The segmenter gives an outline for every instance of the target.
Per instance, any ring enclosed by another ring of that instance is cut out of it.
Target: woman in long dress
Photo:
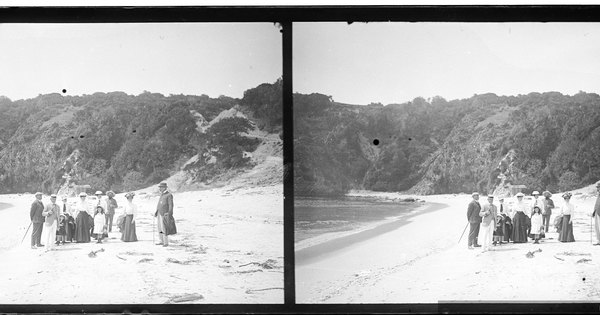
[[[575,241],[573,233],[572,216],[573,218],[575,208],[574,205],[570,203],[570,199],[572,194],[568,192],[563,195],[564,200],[564,204],[561,209],[562,219],[562,224],[559,235],[559,242],[573,242]]]
[[[75,223],[76,227],[75,232],[75,241],[78,243],[86,243],[90,242],[90,232],[92,219],[87,210],[86,194],[82,192],[79,196],[80,196],[80,200],[77,205],[76,208],[77,213]]]
[[[528,208],[527,204],[523,202],[523,194],[519,192],[516,196],[517,198],[517,202],[515,205],[515,212],[512,223],[513,223],[512,237],[513,243],[527,243],[527,217],[526,213]]]
[[[137,216],[137,206],[133,202],[133,198],[135,194],[133,192],[129,192],[124,196],[127,198],[127,202],[124,207],[125,216],[124,223],[124,228],[122,232],[121,240],[125,242],[132,242],[137,241],[136,228],[135,223],[135,219]]]

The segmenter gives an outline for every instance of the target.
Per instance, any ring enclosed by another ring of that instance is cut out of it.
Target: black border
[[[596,313],[600,312],[600,303],[561,302],[537,303],[469,303],[465,300],[458,303],[422,304],[295,304],[293,197],[293,139],[292,32],[293,22],[367,22],[390,21],[419,22],[600,22],[600,5],[537,5],[485,6],[481,5],[421,6],[264,6],[192,6],[124,7],[0,7],[0,23],[120,23],[207,22],[276,22],[282,25],[283,86],[284,234],[284,304],[152,304],[120,305],[0,305],[0,312],[16,313],[49,312],[84,313],[88,312],[135,313],[200,313],[223,314],[244,313],[277,314],[317,314],[326,312],[333,314],[382,313],[466,313],[487,312],[503,313],[526,312],[561,313],[565,312]]]
[[[410,5],[408,6],[249,6],[174,6],[150,7],[4,7],[0,7],[0,23],[16,23],[20,22],[41,23],[97,23],[120,22],[124,23],[153,22],[335,22],[366,22],[389,21],[425,22],[600,22],[600,5],[494,5],[490,6],[478,5],[454,5],[444,6],[422,5]]]

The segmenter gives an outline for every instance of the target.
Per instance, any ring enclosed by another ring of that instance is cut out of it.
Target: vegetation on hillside
[[[491,193],[501,185],[522,184],[527,186],[527,191],[548,189],[552,191],[573,189],[600,180],[600,99],[598,95],[583,92],[570,96],[555,92],[513,96],[498,96],[494,94],[476,95],[467,99],[448,101],[440,97],[427,100],[419,98],[404,104],[356,106],[336,103],[328,96],[317,94],[294,96],[294,136],[295,190],[298,195],[319,195],[344,194],[349,188],[385,191],[408,191],[427,194],[479,191]]]
[[[194,155],[212,150],[218,162],[211,171],[213,175],[230,168],[245,167],[243,151],[252,151],[257,145],[256,139],[249,139],[240,134],[252,127],[250,120],[239,118],[221,120],[203,132],[198,129],[199,113],[205,123],[212,120],[222,112],[240,104],[255,120],[268,122],[270,130],[281,129],[281,119],[277,120],[277,112],[281,113],[281,98],[274,97],[281,85],[279,81],[274,84],[263,84],[245,92],[252,97],[241,100],[228,97],[211,98],[205,95],[169,95],[146,92],[136,96],[121,92],[101,93],[79,96],[64,96],[56,93],[44,95],[31,99],[12,101],[5,97],[0,97],[0,160],[0,193],[43,191],[47,193],[54,192],[68,180],[73,184],[90,185],[93,190],[107,190],[124,191],[154,184],[168,177]]]

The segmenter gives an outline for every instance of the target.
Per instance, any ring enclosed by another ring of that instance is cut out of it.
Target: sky
[[[468,98],[475,94],[494,93],[498,95],[514,95],[538,92],[557,91],[570,96],[580,91],[600,93],[600,23],[433,23],[382,22],[374,23],[293,23],[293,90],[299,93],[319,93],[332,96],[335,101],[352,104],[380,103],[384,104],[408,102],[417,97],[427,98],[440,96],[448,100]]]
[[[213,98],[222,95],[241,98],[244,91],[264,83],[272,83],[282,76],[282,42],[280,29],[271,23],[133,23],[127,24],[111,23],[107,24],[0,24],[0,94],[13,100],[33,98],[40,94],[61,93],[63,89],[67,91],[64,95],[78,95],[117,91],[137,95],[145,91],[167,95],[176,94],[208,95]]]

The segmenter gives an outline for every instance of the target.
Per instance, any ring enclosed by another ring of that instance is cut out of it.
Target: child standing
[[[56,244],[59,245],[62,243],[63,244],[65,244],[66,226],[65,228],[66,222],[65,217],[64,215],[60,215],[59,218],[59,222],[56,234]]]
[[[106,227],[105,216],[104,208],[102,206],[98,206],[97,205],[96,210],[94,217],[94,224],[93,233],[96,234],[97,239],[98,239],[97,243],[102,243],[103,234]]]
[[[537,206],[535,206],[531,217],[531,234],[533,234],[534,238],[534,244],[539,244],[540,235],[541,235],[543,227],[543,220],[541,212],[541,208]]]

